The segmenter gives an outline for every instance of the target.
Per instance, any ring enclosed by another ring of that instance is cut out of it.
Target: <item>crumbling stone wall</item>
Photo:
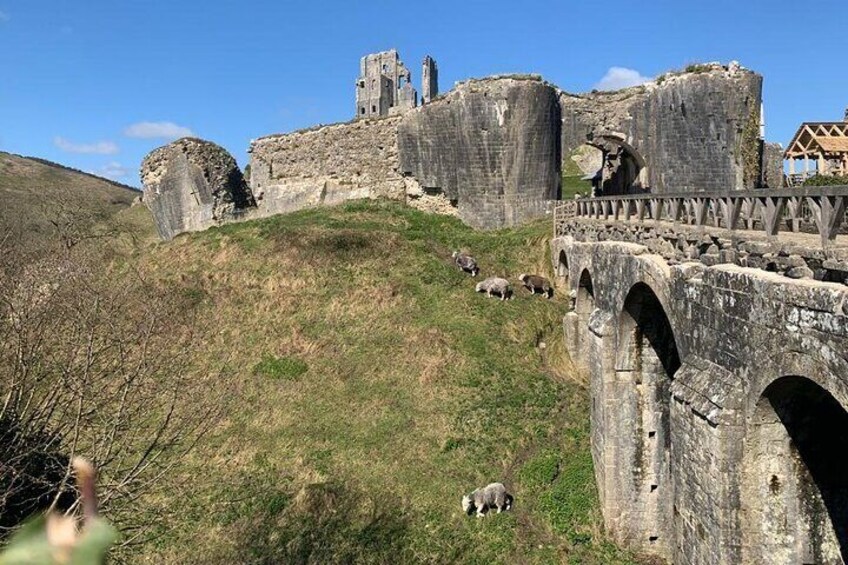
[[[810,272],[844,270],[846,249],[806,250],[790,243],[725,238],[709,232],[646,225],[642,230],[610,222],[576,219],[552,245],[552,257],[572,296],[586,295],[579,282],[591,278],[593,313],[565,316],[566,345],[590,369],[592,401],[592,450],[606,527],[619,542],[677,563],[839,563],[848,554],[848,495],[845,427],[848,407],[848,288],[845,284],[795,277],[791,270],[802,261]],[[651,311],[667,316],[670,335],[657,335],[657,314],[642,323],[628,314],[628,303],[636,293],[656,297]],[[645,361],[651,373],[672,344],[680,359],[679,368],[663,367],[671,387],[658,388],[645,378]],[[668,475],[652,471],[651,462],[658,460],[667,465]],[[589,349],[573,346],[585,338],[573,334],[588,331]],[[667,429],[645,425],[666,422]],[[678,255],[681,249],[695,256]]]
[[[234,158],[223,148],[213,143],[195,138],[184,138],[153,151],[144,159],[141,169],[141,177],[144,187],[143,200],[153,214],[160,237],[170,239],[181,232],[201,230],[232,219],[244,211],[255,207],[255,201]]]
[[[457,205],[460,219],[473,226],[487,228],[510,226],[544,215],[551,200],[558,200],[560,185],[560,114],[556,90],[536,76],[515,75],[462,82],[448,93],[404,116],[398,128],[400,167],[402,174],[413,177],[430,194],[442,194]]]
[[[649,84],[611,93],[595,93],[579,96],[563,93],[534,75],[510,75],[465,81],[427,104],[401,115],[363,119],[261,138],[251,142],[250,183],[256,200],[235,176],[232,188],[199,189],[187,170],[167,180],[169,196],[149,199],[164,238],[236,218],[266,216],[350,199],[383,197],[404,201],[422,210],[458,215],[464,222],[479,228],[500,228],[544,216],[560,195],[563,146],[567,159],[590,145],[605,151],[603,186],[638,182],[639,187],[657,192],[716,190],[773,182],[780,176],[772,147],[758,139],[761,77],[732,63],[727,67],[708,64],[688,73],[669,73]],[[173,161],[173,171],[180,170],[183,149],[167,157],[151,155],[152,161]],[[144,173],[144,183],[158,194],[157,174]],[[216,163],[224,157],[211,153],[210,167],[235,167],[234,162]],[[385,63],[394,78],[409,71]],[[435,87],[435,63],[431,63],[431,96]],[[193,162],[195,167],[204,168],[199,152]],[[387,62],[397,61],[396,53],[386,52]]]
[[[250,181],[261,215],[274,215],[323,204],[332,205],[350,199],[379,197],[400,200],[404,199],[406,183],[399,173],[397,137],[398,117],[386,117],[318,127],[287,134],[267,136],[253,141],[250,147]]]
[[[635,154],[642,170],[638,179],[642,189],[649,189],[653,192],[678,192],[754,188],[760,177],[759,147],[758,143],[762,77],[732,62],[727,68],[715,64],[695,66],[692,72],[668,73],[647,84],[612,92],[596,92],[580,95],[561,93],[563,154],[567,156],[584,143],[618,145]]]
[[[777,143],[764,143],[763,147],[762,168],[762,177],[761,187],[768,188],[782,188],[784,185],[784,172],[783,167],[784,161],[783,156],[784,150],[781,144]]]

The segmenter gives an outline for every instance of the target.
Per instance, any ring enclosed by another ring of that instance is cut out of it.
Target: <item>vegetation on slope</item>
[[[135,288],[117,327],[159,307],[143,298],[167,293],[191,314],[192,342],[186,362],[171,368],[175,379],[195,378],[189,397],[181,395],[179,411],[195,406],[199,414],[215,405],[223,415],[188,454],[163,453],[168,472],[105,512],[124,535],[112,557],[120,561],[162,563],[526,562],[619,563],[635,561],[603,537],[589,449],[588,397],[583,376],[572,367],[562,349],[561,321],[569,300],[558,292],[551,301],[516,288],[515,299],[504,303],[473,292],[477,280],[457,271],[449,256],[453,249],[471,250],[482,266],[482,276],[501,275],[515,281],[520,272],[536,272],[551,277],[548,222],[498,232],[477,232],[451,218],[425,214],[398,204],[357,201],[337,208],[322,208],[185,235],[167,243],[155,242],[149,215],[143,207],[128,208],[114,217],[121,226],[132,226],[133,237],[90,241],[83,245],[103,269],[101,280],[119,289]],[[491,481],[504,481],[516,498],[513,512],[478,520],[461,513],[460,496]],[[97,441],[97,422],[85,432]],[[148,428],[156,420],[142,419],[138,425]],[[80,305],[95,298],[83,292]]]
[[[182,294],[195,298],[207,333],[195,353],[199,361],[227,351],[237,388],[226,423],[196,451],[179,482],[193,487],[172,497],[158,537],[136,556],[154,562],[373,562],[621,562],[630,559],[603,539],[588,443],[588,411],[585,384],[562,353],[561,320],[569,301],[559,294],[549,301],[516,288],[516,299],[504,303],[473,292],[476,280],[458,271],[449,259],[452,249],[463,248],[476,254],[485,275],[503,275],[514,280],[521,271],[550,274],[547,221],[525,228],[486,233],[474,231],[452,218],[428,215],[396,204],[366,202],[308,211],[210,230],[158,245],[139,258],[138,267],[149,276],[178,285]],[[504,481],[516,497],[514,512],[479,520],[461,513],[460,495],[492,481]]]
[[[140,193],[130,187],[39,159],[27,158],[0,152],[0,197],[3,203],[0,207],[0,235],[14,234],[16,248],[22,252],[42,248],[64,232],[73,224],[73,229],[82,231],[113,218],[116,213],[127,208]]]

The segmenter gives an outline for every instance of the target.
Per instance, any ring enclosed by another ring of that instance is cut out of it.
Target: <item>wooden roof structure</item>
[[[790,176],[797,176],[795,170],[795,160],[804,159],[804,170],[802,174],[805,177],[812,174],[848,176],[848,121],[840,122],[806,122],[801,125],[784,153],[784,158],[789,160]],[[810,167],[811,162],[815,163],[815,169],[811,172]]]

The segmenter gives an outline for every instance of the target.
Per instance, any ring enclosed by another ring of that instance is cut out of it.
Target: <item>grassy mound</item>
[[[227,353],[235,389],[226,421],[198,447],[179,476],[171,477],[173,497],[143,502],[163,508],[157,538],[139,547],[133,561],[282,563],[535,562],[613,563],[633,560],[603,538],[589,450],[588,397],[584,381],[562,351],[561,321],[569,300],[559,292],[550,301],[515,287],[515,299],[504,303],[473,292],[477,280],[457,271],[449,256],[455,248],[474,253],[484,276],[499,275],[515,280],[522,271],[552,276],[548,248],[549,222],[497,232],[476,232],[452,218],[429,215],[392,203],[358,202],[219,228],[154,245],[129,260],[148,277],[167,283],[196,302],[205,333],[195,356],[199,364]],[[462,494],[493,481],[503,481],[515,496],[514,512],[480,519],[464,516],[459,505]]]

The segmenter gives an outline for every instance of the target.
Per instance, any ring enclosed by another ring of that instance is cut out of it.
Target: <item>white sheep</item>
[[[477,517],[483,517],[488,510],[496,508],[498,513],[512,508],[513,499],[512,495],[508,494],[505,487],[502,483],[491,483],[485,487],[476,489],[468,495],[463,496],[462,501],[462,508],[464,513],[471,515],[476,509]]]
[[[477,292],[486,292],[487,296],[491,297],[494,295],[498,295],[502,301],[510,298],[512,294],[511,286],[508,280],[498,277],[490,277],[481,282],[476,285],[475,290]]]

